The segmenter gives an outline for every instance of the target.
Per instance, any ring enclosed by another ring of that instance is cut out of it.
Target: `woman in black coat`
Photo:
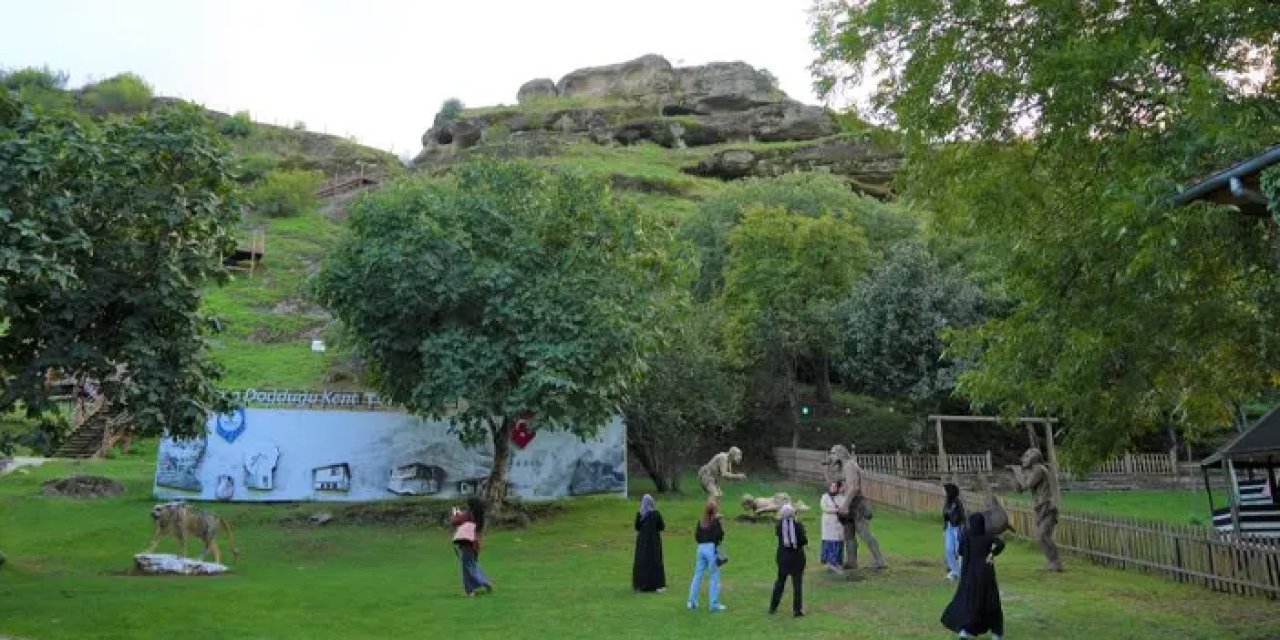
[[[999,640],[1003,634],[1003,615],[993,558],[1003,551],[1005,542],[997,535],[986,531],[985,519],[982,513],[970,514],[968,528],[962,536],[959,549],[962,560],[960,584],[952,600],[943,613],[941,620],[943,625],[963,638],[978,636],[990,631],[994,640]]]
[[[656,509],[655,502],[651,495],[645,494],[641,501],[641,506],[636,516],[635,527],[637,534],[632,577],[633,589],[638,592],[665,591],[666,585],[661,539],[661,533],[666,528],[661,515]]]
[[[778,546],[776,558],[778,570],[769,610],[770,615],[775,613],[781,601],[787,578],[791,577],[793,588],[793,612],[795,617],[803,617],[802,596],[802,579],[806,564],[805,549],[807,538],[803,524],[794,518],[794,508],[789,504],[784,504],[779,510],[780,519],[776,528]]]

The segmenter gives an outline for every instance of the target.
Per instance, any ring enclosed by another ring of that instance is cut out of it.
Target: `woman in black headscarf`
[[[961,537],[959,552],[963,559],[960,582],[957,591],[941,617],[942,624],[962,638],[974,637],[991,631],[993,640],[999,640],[1003,634],[1003,615],[993,559],[1004,550],[1003,540],[996,534],[987,532],[983,513],[970,514],[968,528]]]
[[[637,533],[632,576],[633,590],[640,592],[665,591],[666,586],[661,537],[661,533],[666,527],[651,495],[645,493],[635,520],[635,529]]]

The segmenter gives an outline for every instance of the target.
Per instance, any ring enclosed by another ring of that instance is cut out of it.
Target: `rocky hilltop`
[[[889,196],[889,186],[902,161],[896,149],[879,149],[867,136],[843,134],[834,116],[823,107],[804,104],[785,95],[770,74],[742,62],[721,62],[678,68],[659,55],[648,55],[627,62],[575,70],[556,81],[549,78],[532,79],[518,88],[515,105],[438,113],[422,139],[423,149],[414,162],[417,168],[428,170],[447,165],[472,153],[533,157],[560,155],[570,145],[587,143],[615,148],[650,143],[669,149],[699,149],[706,153],[681,155],[690,161],[680,169],[688,175],[729,180],[753,176],[773,176],[795,171],[824,171],[846,178],[854,189],[881,197]]]

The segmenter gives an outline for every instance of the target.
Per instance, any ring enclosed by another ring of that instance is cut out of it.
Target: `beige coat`
[[[821,539],[825,541],[840,541],[844,539],[844,527],[839,521],[838,514],[842,507],[844,499],[841,495],[832,496],[824,492],[820,500],[822,513],[821,522]]]

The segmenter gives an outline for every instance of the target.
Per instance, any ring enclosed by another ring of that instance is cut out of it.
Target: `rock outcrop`
[[[506,156],[553,155],[568,144],[585,141],[603,145],[630,145],[647,142],[674,149],[744,143],[746,148],[721,150],[685,171],[693,175],[729,179],[756,176],[773,176],[800,170],[819,170],[847,176],[853,188],[883,197],[902,160],[896,153],[887,153],[864,141],[836,136],[840,128],[827,109],[794,101],[779,89],[771,74],[742,62],[721,62],[678,68],[659,55],[648,55],[622,63],[574,70],[556,82],[541,77],[522,84],[517,93],[519,105],[466,110],[454,116],[437,115],[431,128],[423,134],[423,148],[414,165],[424,169],[445,166],[463,157],[473,148]],[[785,149],[761,149],[749,143],[807,142],[815,144]]]
[[[804,145],[774,149],[731,148],[716,152],[695,166],[684,168],[685,172],[693,175],[730,180],[752,177],[773,177],[799,171],[824,172],[842,177],[857,191],[876,197],[884,198],[890,196],[892,182],[902,166],[904,156],[898,151],[887,151],[859,136],[841,136]]]
[[[521,86],[517,94],[517,99],[519,104],[526,104],[538,98],[548,98],[557,96],[558,92],[555,82],[548,78],[538,78],[530,81]]]
[[[676,69],[662,56],[648,55],[625,63],[575,70],[554,83],[548,78],[533,79],[520,87],[516,96],[521,106],[466,111],[452,118],[440,113],[422,139],[424,149],[414,163],[427,165],[451,161],[461,152],[485,142],[487,132],[495,128],[502,136],[540,131],[583,135],[600,144],[630,144],[647,141],[674,148],[718,144],[726,142],[808,140],[832,135],[838,130],[835,121],[823,108],[802,104],[787,97],[769,74],[742,62],[722,62]]]

